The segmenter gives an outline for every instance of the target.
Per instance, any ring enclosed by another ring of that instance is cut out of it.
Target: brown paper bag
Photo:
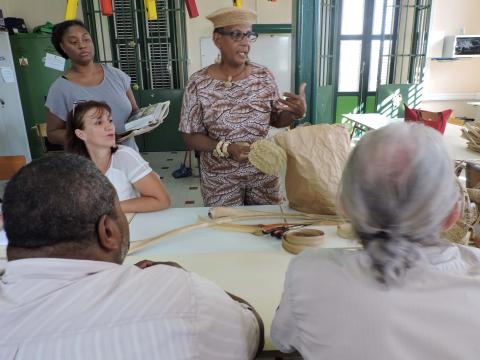
[[[348,130],[342,125],[326,125],[301,126],[293,130],[279,134],[275,138],[277,144],[287,152],[287,166],[285,184],[290,207],[303,212],[321,214],[336,214],[336,200],[338,187],[340,183],[342,172],[347,160],[350,149],[350,140]]]

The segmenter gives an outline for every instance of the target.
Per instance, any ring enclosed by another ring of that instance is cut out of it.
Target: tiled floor
[[[166,187],[170,195],[172,202],[172,207],[199,207],[203,206],[203,202],[200,189],[200,179],[197,159],[196,159],[192,151],[192,176],[177,179],[172,176],[172,172],[180,167],[184,160],[185,152],[181,151],[177,152],[148,152],[141,153],[145,160],[149,162],[152,169],[158,173],[162,181]],[[284,173],[280,177],[282,180],[281,188],[284,195],[285,193],[283,180],[284,178]]]
[[[192,153],[191,157],[192,176],[177,179],[172,176],[172,172],[179,169],[184,160],[185,152],[146,152],[141,154],[145,160],[149,162],[152,169],[158,173],[162,181],[166,187],[170,195],[172,202],[172,207],[199,207],[203,206],[203,202],[200,190],[200,180],[197,160]]]

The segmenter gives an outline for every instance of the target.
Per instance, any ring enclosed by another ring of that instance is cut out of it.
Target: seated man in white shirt
[[[339,202],[340,207],[349,217],[353,227],[364,247],[364,251],[321,250],[305,251],[292,260],[287,271],[283,296],[272,325],[271,336],[275,345],[285,353],[296,349],[306,360],[338,359],[399,360],[452,359],[475,360],[480,358],[480,344],[477,331],[480,327],[480,249],[454,244],[445,239],[442,232],[455,223],[459,216],[460,192],[454,174],[453,164],[439,131],[421,125],[397,123],[366,134],[353,149],[343,174]]]
[[[251,359],[263,346],[263,326],[259,317],[247,303],[226,293],[213,283],[197,275],[168,264],[145,262],[129,266],[121,265],[129,248],[129,229],[113,186],[88,159],[72,154],[40,158],[24,167],[10,181],[6,187],[3,206],[5,228],[9,242],[7,249],[8,264],[0,279],[0,359],[67,359],[72,360],[99,359]]]

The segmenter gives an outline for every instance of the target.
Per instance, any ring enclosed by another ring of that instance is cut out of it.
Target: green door
[[[30,129],[37,123],[42,123],[46,121],[46,109],[44,105],[48,91],[50,86],[63,72],[45,66],[45,58],[47,53],[58,55],[50,40],[50,35],[40,34],[17,34],[10,36],[10,38],[15,67],[22,104],[32,158],[36,158],[42,155],[42,150],[40,141],[34,129]]]
[[[344,113],[357,113],[380,112],[390,117],[403,117],[403,103],[415,106],[418,102],[421,93],[427,48],[427,43],[431,9],[431,0],[408,2],[396,0],[341,0],[341,17],[338,28],[338,37],[339,59],[336,72],[337,85],[336,92],[336,119],[341,122]]]
[[[135,138],[141,152],[180,151],[185,150],[185,146],[178,130],[179,125],[182,101],[183,94],[183,90],[179,89],[157,89],[155,90],[145,90],[135,91],[135,96],[138,102],[141,107],[160,102],[170,100],[169,114],[162,124],[158,126],[155,130],[147,134]]]
[[[391,45],[391,29],[385,24],[384,11],[392,12],[392,7],[384,8],[384,0],[343,0],[342,2],[338,36],[339,60],[337,65],[336,112],[336,121],[340,122],[344,113],[364,113],[375,112],[375,97],[378,80],[383,74],[378,74],[380,52],[389,54]],[[382,35],[382,24],[385,31]]]

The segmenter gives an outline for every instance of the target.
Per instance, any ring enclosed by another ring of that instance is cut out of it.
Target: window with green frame
[[[82,0],[85,24],[91,33],[96,46],[96,60],[102,63],[107,63],[119,68],[130,76],[132,80],[132,86],[135,90],[168,89],[176,89],[183,88],[187,79],[186,64],[187,60],[186,47],[185,12],[182,0],[156,0],[157,14],[157,20],[147,20],[144,6],[144,0],[112,0],[113,10],[113,16],[101,16],[99,0]]]
[[[293,5],[295,10],[293,16],[295,86],[307,81],[307,121],[314,123],[328,123],[341,121],[343,113],[380,111],[376,102],[383,97],[376,96],[379,89],[392,85],[391,89],[405,87],[409,94],[405,98],[417,100],[421,92],[425,66],[428,35],[432,4],[431,0],[294,0]]]

